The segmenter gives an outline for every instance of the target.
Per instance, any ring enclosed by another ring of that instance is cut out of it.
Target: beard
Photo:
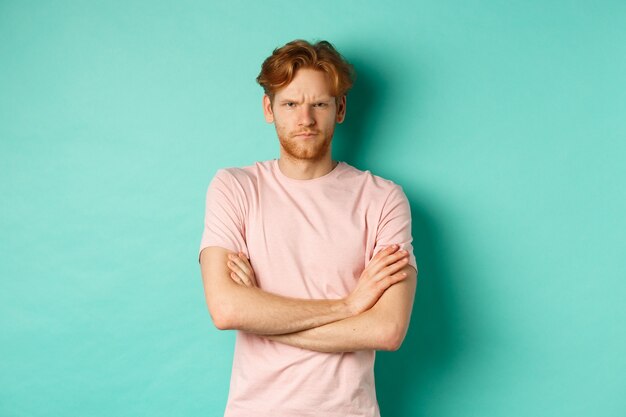
[[[311,161],[316,161],[321,160],[330,152],[332,139],[333,135],[333,131],[327,133],[319,131],[315,137],[305,138],[295,136],[302,131],[292,132],[287,132],[277,127],[276,129],[280,144],[285,156],[291,159],[295,159]]]

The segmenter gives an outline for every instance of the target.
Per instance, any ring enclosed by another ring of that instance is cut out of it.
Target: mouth
[[[318,133],[316,132],[304,132],[294,135],[297,136],[307,138],[313,137],[318,135]]]

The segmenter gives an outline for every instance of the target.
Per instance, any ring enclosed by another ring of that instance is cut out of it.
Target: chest
[[[343,297],[352,290],[365,266],[369,248],[373,247],[376,231],[376,217],[371,204],[347,190],[329,188],[320,192],[290,192],[280,189],[260,189],[255,207],[249,214],[249,224],[246,237],[251,261],[260,286],[264,289],[275,293],[299,297],[322,298]]]

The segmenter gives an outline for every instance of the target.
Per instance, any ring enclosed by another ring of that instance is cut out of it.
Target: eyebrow
[[[288,98],[284,98],[278,101],[281,103],[292,102],[297,103],[301,103],[301,102],[295,99]],[[331,101],[332,99],[332,97],[322,97],[316,100],[313,100],[313,102],[320,102]]]

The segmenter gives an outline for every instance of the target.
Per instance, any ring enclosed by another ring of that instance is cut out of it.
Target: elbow
[[[234,329],[232,315],[230,312],[231,309],[227,306],[222,304],[223,305],[216,305],[209,309],[209,313],[211,317],[213,323],[215,327],[219,330],[230,330]]]
[[[390,342],[389,346],[388,351],[395,351],[399,350],[402,344],[403,340],[402,338],[395,338]]]
[[[396,323],[391,323],[386,326],[387,327],[383,344],[383,350],[388,351],[395,351],[399,350],[403,342],[406,332],[404,328]]]
[[[212,321],[215,327],[219,330],[232,330],[237,329],[237,324],[238,318],[236,315],[240,309],[238,306],[237,299],[232,292],[229,291],[227,287],[213,287],[213,288],[205,290],[205,300]]]
[[[224,317],[215,315],[211,314],[213,315],[211,315],[214,326],[219,330],[229,330],[232,328],[231,327],[229,323]]]

